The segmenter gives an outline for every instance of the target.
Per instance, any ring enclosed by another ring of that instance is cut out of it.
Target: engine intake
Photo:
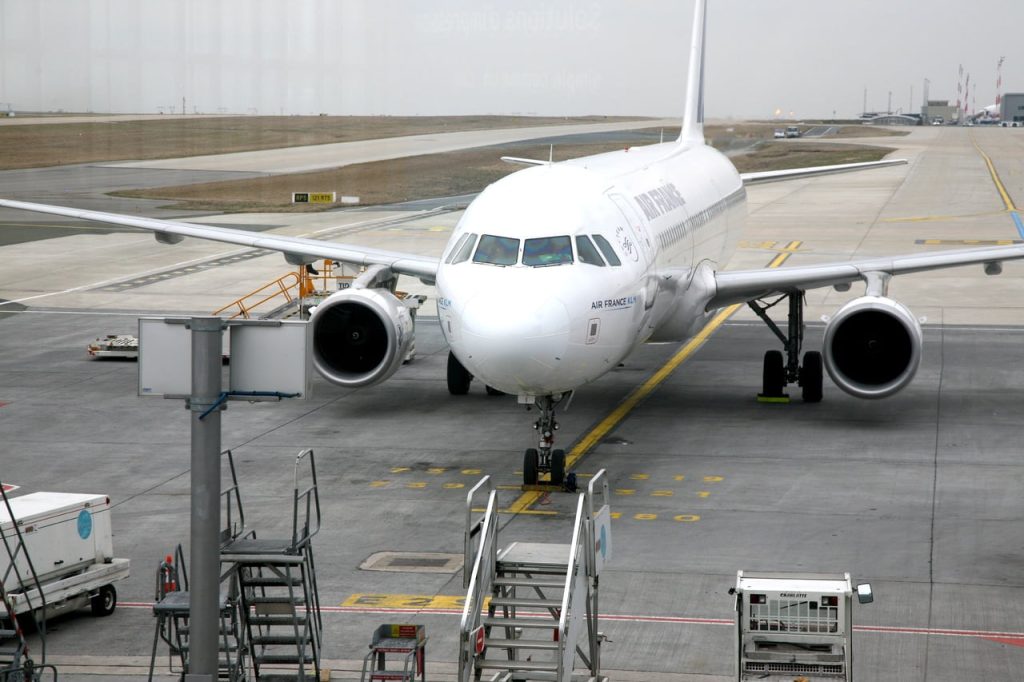
[[[846,303],[826,325],[823,348],[825,367],[832,380],[845,392],[860,398],[884,398],[902,390],[914,377],[920,362],[922,335],[920,324],[905,306],[889,298],[874,296],[865,296]]]
[[[369,386],[386,380],[400,367],[413,341],[414,335],[412,315],[406,306],[387,289],[358,288],[336,292],[314,309],[310,319],[313,330],[313,362],[316,369],[327,379],[337,385],[353,388]]]

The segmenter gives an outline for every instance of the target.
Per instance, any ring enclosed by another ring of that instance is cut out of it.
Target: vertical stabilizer
[[[684,114],[679,142],[682,146],[703,145],[704,141],[703,125],[704,121],[704,76],[706,13],[707,0],[695,0],[695,5],[689,64],[687,91]]]

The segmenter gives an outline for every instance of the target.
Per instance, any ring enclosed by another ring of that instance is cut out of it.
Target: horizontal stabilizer
[[[514,164],[531,166],[540,165],[546,165],[552,162],[548,161],[508,156],[502,156],[500,160],[507,163]]]
[[[825,175],[857,171],[861,170],[907,164],[907,159],[896,159],[871,162],[854,163],[769,171],[745,173],[739,174],[745,185],[759,184]]]

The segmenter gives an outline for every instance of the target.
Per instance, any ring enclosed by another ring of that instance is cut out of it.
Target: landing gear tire
[[[447,384],[450,395],[463,395],[467,394],[473,377],[469,372],[454,355],[450,350],[448,357],[447,368]]]
[[[550,484],[557,486],[562,486],[565,481],[565,474],[566,458],[564,450],[556,449],[551,452]]]
[[[524,485],[536,485],[538,481],[539,453],[537,449],[530,448],[525,451],[523,468],[524,474]]]
[[[802,390],[802,398],[804,402],[813,403],[821,402],[823,395],[823,366],[821,353],[816,351],[807,351],[804,356],[801,370],[800,383]]]
[[[116,601],[117,595],[114,586],[109,584],[100,587],[97,595],[91,598],[90,604],[92,615],[99,617],[103,617],[111,615],[114,611],[116,607]]]
[[[763,370],[762,395],[769,397],[782,397],[785,384],[785,371],[782,352],[777,350],[770,350],[765,352],[763,363]]]
[[[485,388],[487,395],[492,396],[499,396],[506,395],[506,393],[502,391],[491,386],[487,385]]]

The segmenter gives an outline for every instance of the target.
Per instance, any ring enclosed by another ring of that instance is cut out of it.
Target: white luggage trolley
[[[856,593],[861,604],[872,601],[870,585],[860,585],[854,590],[848,573],[836,574],[761,573],[738,571],[736,587],[730,591],[736,595],[737,663],[737,680],[791,681],[798,678],[810,681],[825,680],[852,680],[852,595]]]

